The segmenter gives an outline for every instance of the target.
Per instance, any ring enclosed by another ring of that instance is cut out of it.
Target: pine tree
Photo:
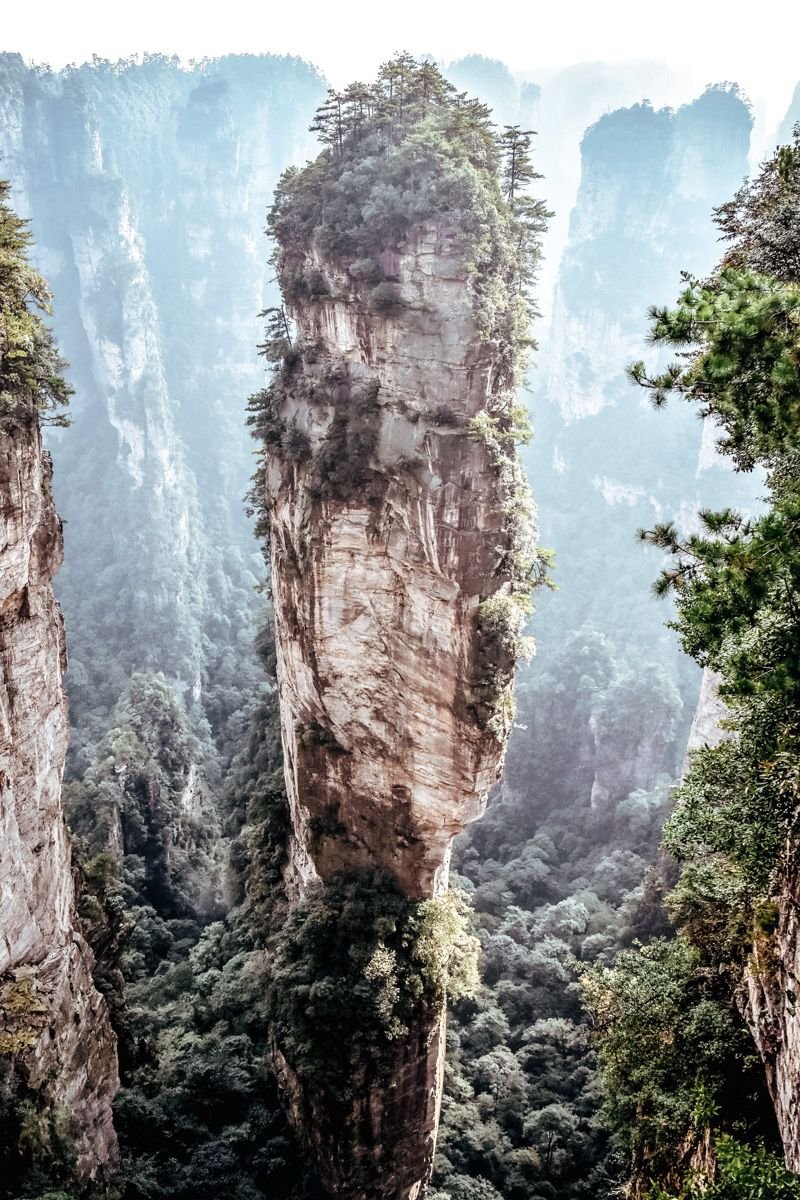
[[[265,340],[258,347],[258,352],[269,362],[275,364],[281,362],[292,347],[292,339],[289,321],[284,305],[276,307],[270,307],[258,314],[266,319]]]
[[[531,151],[531,140],[536,131],[532,130],[521,130],[519,126],[505,126],[499,139],[503,164],[502,180],[505,197],[509,204],[513,205],[520,194],[535,180],[541,178],[533,166]]]
[[[57,409],[67,404],[72,391],[62,376],[65,363],[58,353],[51,333],[39,314],[50,312],[51,295],[45,279],[28,263],[27,252],[32,239],[26,222],[15,213],[8,202],[11,184],[0,179],[0,430],[6,431],[34,414],[45,424],[67,425],[69,420]]]
[[[328,89],[326,99],[316,112],[314,120],[309,127],[309,131],[317,133],[319,139],[323,146],[331,149],[337,154],[341,155],[343,147],[345,127],[344,122],[344,96],[333,89]]]

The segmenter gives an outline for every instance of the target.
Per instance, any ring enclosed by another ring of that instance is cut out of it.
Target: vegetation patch
[[[764,470],[766,477],[765,507],[755,518],[728,508],[700,511],[698,531],[684,535],[669,521],[639,534],[670,557],[654,589],[676,600],[676,628],[685,652],[721,677],[720,692],[728,704],[727,740],[693,754],[664,834],[665,847],[683,866],[667,904],[680,936],[621,956],[611,973],[586,978],[587,997],[599,1023],[599,1052],[609,1094],[607,1116],[637,1182],[650,1179],[652,1198],[673,1194],[667,1166],[690,1137],[714,1137],[719,1168],[710,1180],[684,1179],[680,1197],[795,1196],[799,1184],[779,1163],[771,1102],[753,1105],[754,1080],[763,1091],[763,1071],[748,1031],[734,1021],[734,996],[745,972],[768,979],[782,972],[773,941],[782,905],[791,903],[797,868],[796,817],[800,794],[800,623],[800,285],[799,262],[800,130],[797,126],[791,146],[782,147],[716,216],[729,248],[722,265],[705,281],[686,274],[676,308],[652,308],[650,341],[677,350],[677,359],[654,375],[640,361],[630,368],[631,379],[648,390],[656,409],[680,395],[718,429],[718,447],[737,471]],[[777,1019],[768,1009],[754,1021]],[[704,1104],[691,1108],[693,1092]]]
[[[312,888],[290,914],[276,944],[268,988],[268,1009],[275,1042],[294,1070],[325,1093],[333,1105],[345,1105],[366,1076],[381,1080],[391,1068],[393,1044],[407,1036],[424,1013],[440,1008],[447,996],[473,992],[477,984],[477,941],[469,931],[469,910],[465,898],[455,891],[425,902],[410,902],[399,892],[391,877],[377,873],[341,876]]]
[[[52,334],[40,314],[49,312],[52,298],[46,280],[28,264],[27,254],[32,238],[25,221],[18,217],[8,203],[10,183],[0,179],[0,433],[6,433],[34,419],[46,424],[65,425],[69,422],[61,410],[68,402],[72,391],[62,374],[66,364],[57,351]]]

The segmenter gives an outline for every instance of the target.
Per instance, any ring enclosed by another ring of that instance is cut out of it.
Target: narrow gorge
[[[0,231],[0,1200],[665,1200],[800,1200],[798,850],[800,287],[800,134],[785,117],[782,147],[741,187],[763,134],[763,115],[731,81],[691,94],[665,64],[579,64],[534,78],[476,54],[447,66],[397,53],[371,81],[334,89],[306,59],[242,53],[185,62],[161,53],[52,69],[0,54]]]

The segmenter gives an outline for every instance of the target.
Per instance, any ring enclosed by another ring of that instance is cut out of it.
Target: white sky
[[[336,86],[371,74],[382,59],[399,49],[431,54],[445,62],[473,52],[504,60],[512,70],[535,79],[548,69],[593,60],[661,59],[687,75],[697,87],[725,78],[741,83],[772,125],[781,120],[800,75],[800,0],[660,0],[481,0],[442,3],[435,0],[238,0],[27,0],[4,0],[0,29],[0,49],[21,52],[26,59],[59,66],[98,55],[113,58],[151,49],[195,59],[235,51],[293,53],[316,63]]]

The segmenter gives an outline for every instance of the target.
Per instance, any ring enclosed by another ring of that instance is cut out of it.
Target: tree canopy
[[[0,179],[0,430],[6,431],[35,415],[47,423],[63,425],[69,423],[60,409],[67,404],[71,391],[62,374],[65,364],[57,350],[51,333],[40,315],[50,311],[51,295],[46,281],[28,262],[28,252],[32,239],[27,222],[18,216],[9,203],[10,183]]]

